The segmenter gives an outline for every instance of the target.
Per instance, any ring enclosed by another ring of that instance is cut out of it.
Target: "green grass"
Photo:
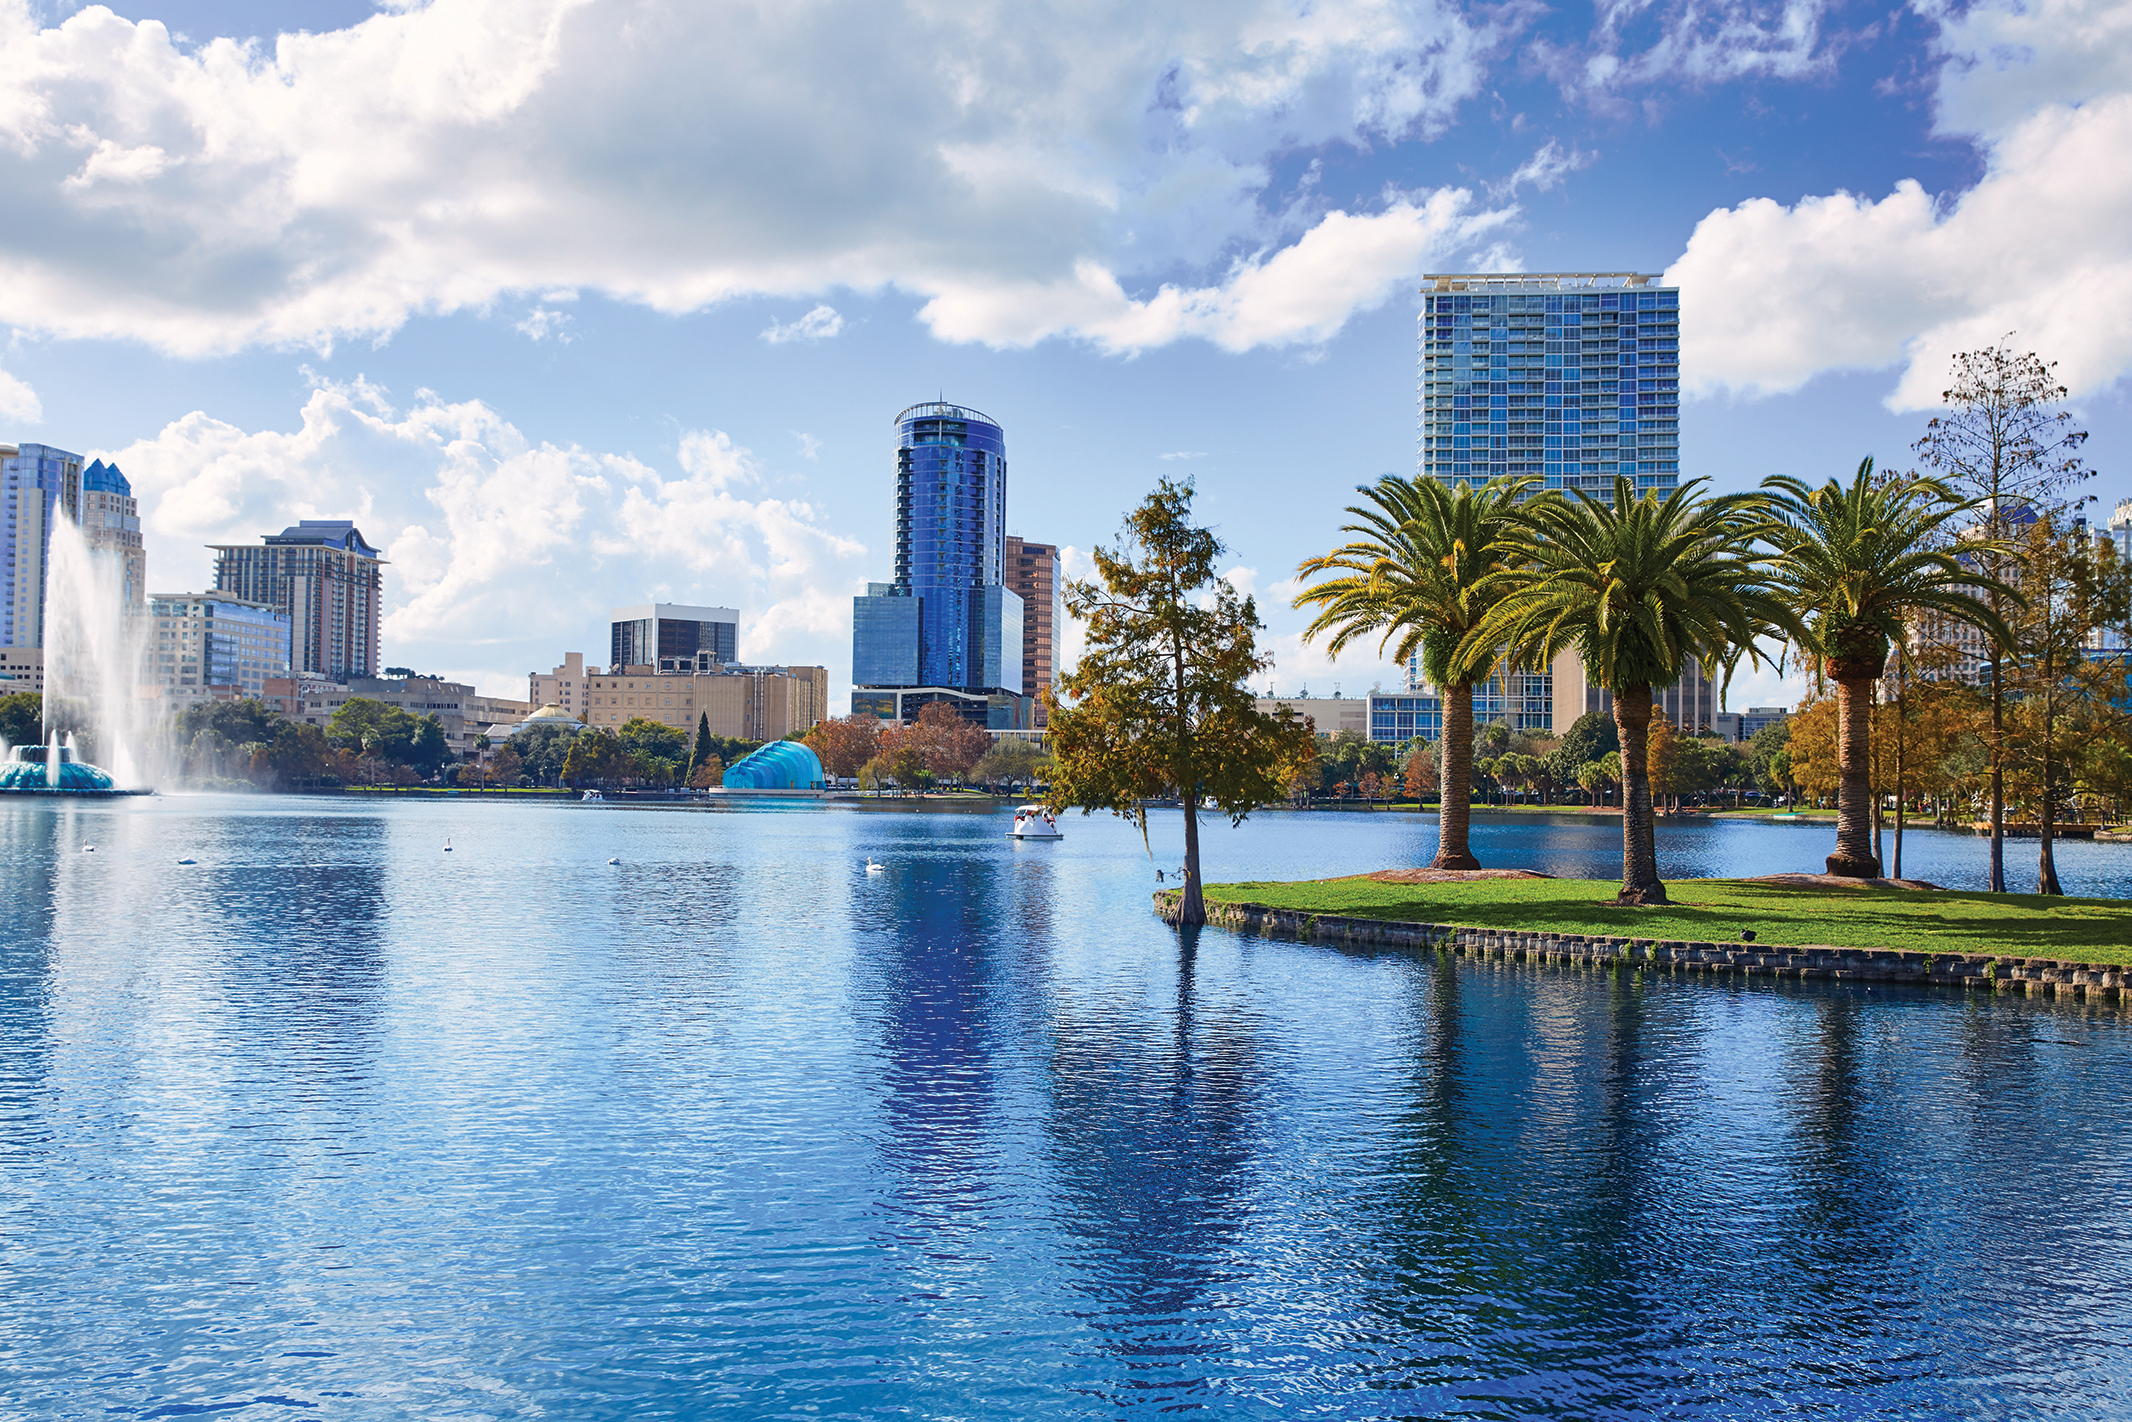
[[[1672,907],[1634,908],[1611,904],[1618,882],[1590,880],[1477,880],[1438,884],[1398,884],[1356,879],[1208,885],[1206,898],[1317,913],[1470,926],[1685,941],[1736,942],[1742,929],[1754,929],[1759,944],[1840,946],[1940,952],[1987,953],[2132,965],[2132,901],[1860,888],[1792,888],[1727,880],[1667,881]]]

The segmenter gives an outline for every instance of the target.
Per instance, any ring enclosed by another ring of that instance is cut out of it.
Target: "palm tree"
[[[1611,503],[1574,490],[1575,499],[1538,502],[1529,511],[1537,537],[1526,559],[1490,576],[1482,590],[1496,602],[1467,635],[1472,647],[1504,647],[1516,665],[1543,666],[1565,645],[1578,650],[1590,680],[1610,692],[1620,744],[1623,833],[1623,904],[1669,903],[1655,860],[1655,821],[1646,754],[1654,688],[1673,684],[1693,662],[1730,671],[1742,654],[1763,662],[1759,639],[1798,628],[1792,609],[1771,590],[1765,565],[1750,549],[1773,528],[1762,494],[1698,498],[1699,479],[1666,493],[1635,494],[1628,477],[1617,477]]]
[[[1419,652],[1423,674],[1442,692],[1443,726],[1439,742],[1439,846],[1431,868],[1480,869],[1469,845],[1473,736],[1472,690],[1495,666],[1494,651],[1470,651],[1468,633],[1493,604],[1494,594],[1482,591],[1485,580],[1504,571],[1526,545],[1526,511],[1516,507],[1538,480],[1528,476],[1495,479],[1480,487],[1387,475],[1357,490],[1368,503],[1345,510],[1355,519],[1340,530],[1354,540],[1299,566],[1299,577],[1338,573],[1300,593],[1294,605],[1319,609],[1305,636],[1328,635],[1328,651],[1335,655],[1351,642],[1374,633],[1401,663]]]
[[[1903,641],[1910,622],[1920,614],[1973,624],[2005,646],[2011,639],[2002,618],[1976,592],[2020,600],[2011,587],[1965,565],[1946,545],[1943,526],[1974,507],[1937,480],[1916,475],[1874,480],[1874,460],[1864,459],[1847,487],[1833,478],[1816,489],[1786,475],[1763,480],[1763,487],[1779,495],[1775,506],[1784,523],[1772,538],[1780,552],[1775,584],[1805,622],[1802,648],[1837,688],[1839,785],[1836,852],[1825,861],[1829,874],[1862,878],[1879,877],[1882,866],[1872,847],[1870,740],[1873,684],[1883,674],[1892,645]]]

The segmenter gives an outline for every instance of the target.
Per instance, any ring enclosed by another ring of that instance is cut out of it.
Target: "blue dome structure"
[[[71,749],[59,747],[58,785],[49,784],[50,748],[42,745],[24,745],[13,748],[11,759],[0,765],[0,793],[115,794],[112,778],[99,768],[78,760]]]
[[[818,791],[825,788],[825,771],[815,752],[804,744],[792,741],[776,741],[761,747],[725,770],[723,784],[726,789],[753,790]]]

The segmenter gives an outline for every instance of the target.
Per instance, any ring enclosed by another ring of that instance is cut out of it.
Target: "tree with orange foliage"
[[[821,761],[827,774],[838,777],[855,777],[861,768],[878,753],[881,730],[881,720],[871,715],[856,714],[846,717],[821,720],[802,739]]]

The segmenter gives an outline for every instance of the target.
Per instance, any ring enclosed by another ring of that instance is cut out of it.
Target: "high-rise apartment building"
[[[40,444],[0,445],[0,578],[5,578],[6,600],[0,607],[0,646],[42,647],[46,641],[45,621],[53,528],[62,518],[79,526],[89,547],[112,558],[122,607],[137,612],[145,605],[145,561],[136,502],[127,479],[116,466],[93,460],[84,468],[82,456]]]
[[[157,688],[173,703],[212,697],[216,688],[228,696],[264,697],[266,680],[288,676],[291,641],[291,618],[283,608],[219,594],[170,593],[151,596],[140,686]]]
[[[291,617],[291,671],[319,675],[337,682],[378,673],[382,560],[349,520],[304,520],[257,545],[214,545],[216,591],[285,611]]]
[[[1637,492],[1674,489],[1679,481],[1679,289],[1657,285],[1658,277],[1636,273],[1436,274],[1425,278],[1419,322],[1419,473],[1446,483],[1480,483],[1498,476],[1534,475],[1544,488],[1610,496],[1616,476],[1628,476]],[[1503,672],[1475,688],[1475,723],[1506,719],[1519,728],[1565,730],[1580,714],[1611,709],[1606,693],[1586,685],[1581,660],[1565,652],[1546,671]],[[1689,729],[1707,725],[1715,711],[1710,682],[1694,668],[1653,698],[1661,714]],[[1397,712],[1386,710],[1382,737],[1441,722],[1416,658],[1406,667],[1408,687]]]
[[[610,662],[613,667],[654,666],[665,673],[704,670],[737,661],[737,609],[667,604],[649,604],[611,610]]]
[[[1679,290],[1641,273],[1447,274],[1425,277],[1420,320],[1420,466],[1422,474],[1449,482],[1480,482],[1499,475],[1538,475],[1546,488],[1610,490],[1616,474],[1629,475],[1638,490],[1674,488],[1679,478]]]
[[[940,401],[908,407],[898,414],[894,581],[869,585],[869,594],[854,601],[853,711],[903,719],[928,700],[952,703],[965,717],[994,729],[1028,729],[1032,718],[1023,680],[1024,601],[1006,582],[1004,435],[1000,425],[974,410]]]
[[[1004,565],[1007,584],[1023,601],[1022,656],[1022,692],[1034,702],[1034,727],[1044,730],[1049,722],[1044,696],[1052,690],[1057,670],[1055,640],[1066,626],[1065,591],[1058,545],[1031,542],[1010,534],[1006,539]]]

